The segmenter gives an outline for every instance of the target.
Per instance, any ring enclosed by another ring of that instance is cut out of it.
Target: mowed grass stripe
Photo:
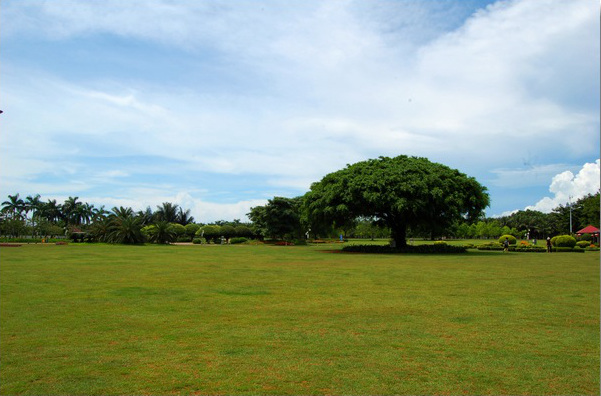
[[[476,252],[460,255],[372,255],[327,253],[328,247],[222,246],[141,246],[73,245],[65,246],[30,246],[0,250],[0,342],[1,346],[0,385],[1,394],[171,394],[176,393],[259,394],[597,394],[599,387],[599,254],[506,254],[494,252]]]

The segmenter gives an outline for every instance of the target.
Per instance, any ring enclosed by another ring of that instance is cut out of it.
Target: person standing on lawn
[[[550,237],[547,237],[546,244],[547,248],[547,252],[550,253],[552,252],[551,239]]]
[[[508,238],[506,236],[504,243],[503,241],[504,252],[508,252],[509,244]]]

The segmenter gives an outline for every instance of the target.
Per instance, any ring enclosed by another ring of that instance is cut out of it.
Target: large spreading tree
[[[489,204],[487,189],[471,177],[441,164],[431,162],[425,158],[402,156],[393,158],[383,157],[356,163],[336,172],[328,174],[320,181],[312,185],[310,190],[305,196],[305,208],[311,222],[319,224],[335,223],[339,227],[360,217],[373,218],[391,229],[391,235],[397,246],[406,246],[407,229],[424,227],[434,230],[443,230],[458,220],[463,219],[473,221],[482,215],[483,211]]]

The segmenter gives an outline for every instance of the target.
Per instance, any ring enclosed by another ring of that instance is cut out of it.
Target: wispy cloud
[[[92,197],[146,202],[202,190],[231,191],[226,204],[262,200],[271,194],[301,195],[314,180],[349,163],[381,155],[416,154],[457,168],[496,188],[524,189],[528,174],[540,188],[548,185],[548,177],[599,157],[599,32],[598,7],[589,1],[500,1],[478,9],[475,2],[382,1],[232,2],[115,1],[91,2],[56,0],[35,2],[4,1],[2,26],[3,132],[0,136],[2,193],[49,187],[35,176],[48,176],[48,169],[66,170],[51,189],[38,192],[75,189]],[[33,44],[65,54],[65,62],[51,65],[26,49]],[[172,192],[134,196],[122,184],[146,186],[153,182]],[[245,182],[256,177],[256,197],[241,196],[231,185]],[[212,207],[205,194],[197,208]],[[131,158],[153,158],[153,162],[135,162]],[[504,204],[492,197],[493,205],[505,210]],[[536,158],[536,162],[524,164],[524,158]]]

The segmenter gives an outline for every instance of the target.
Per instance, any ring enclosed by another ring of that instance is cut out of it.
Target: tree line
[[[481,217],[472,222],[465,219],[459,220],[444,229],[440,229],[435,232],[422,226],[409,229],[407,233],[408,238],[438,239],[443,238],[472,239],[495,239],[503,235],[512,235],[519,239],[544,239],[548,236],[552,236],[570,233],[570,205],[560,205],[549,213],[532,210],[520,210],[510,215],[499,217]],[[312,224],[303,208],[303,196],[295,198],[275,197],[265,205],[252,208],[249,216],[262,235],[269,238],[286,239],[294,239],[306,237],[308,232],[310,238],[338,238],[340,234],[345,238],[391,238],[390,229],[373,217],[360,217],[351,222],[346,222],[343,227],[338,227],[334,224],[319,228]],[[600,208],[599,192],[595,194],[590,194],[578,200],[571,205],[572,219],[572,231],[575,232],[589,225],[599,226]]]
[[[248,214],[250,223],[220,221],[210,225],[196,224],[189,210],[168,202],[136,212],[131,208],[115,207],[108,211],[102,205],[99,209],[72,196],[60,204],[55,200],[42,201],[40,195],[28,196],[23,200],[17,193],[1,204],[0,232],[4,235],[52,236],[67,233],[77,238],[114,243],[140,243],[147,241],[159,243],[203,238],[207,241],[235,237],[297,240],[339,237],[389,238],[400,246],[406,246],[408,238],[495,238],[506,233],[521,238],[541,238],[570,232],[570,214],[573,232],[589,224],[599,226],[599,193],[582,198],[570,206],[560,206],[548,214],[531,210],[519,211],[509,216],[494,218],[484,218],[484,210],[489,204],[488,190],[474,179],[454,169],[417,157],[399,156],[394,158],[385,157],[359,162],[327,175],[320,181],[312,184],[310,190],[302,196],[292,198],[274,197],[265,205],[253,207]]]

